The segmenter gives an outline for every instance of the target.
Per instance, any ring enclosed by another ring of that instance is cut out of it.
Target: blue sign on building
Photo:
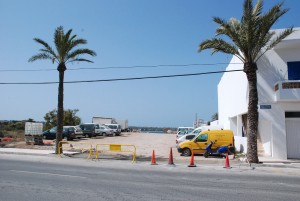
[[[271,109],[271,105],[260,105],[260,109]]]

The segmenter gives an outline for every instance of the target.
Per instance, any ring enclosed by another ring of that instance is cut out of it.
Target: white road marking
[[[88,177],[84,177],[71,175],[55,174],[51,173],[35,172],[27,171],[11,170],[9,171],[23,173],[35,174],[46,175],[57,176],[68,177],[81,178],[85,179]]]

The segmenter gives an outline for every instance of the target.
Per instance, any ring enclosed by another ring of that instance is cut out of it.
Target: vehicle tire
[[[205,158],[208,158],[209,154],[208,151],[205,151],[203,155]]]
[[[43,139],[47,139],[47,136],[45,135],[43,135]]]
[[[185,156],[191,156],[191,150],[188,148],[184,148],[182,152],[182,155]]]
[[[106,133],[104,132],[103,131],[102,136],[106,136]]]
[[[65,140],[68,141],[70,139],[66,136],[62,138]]]

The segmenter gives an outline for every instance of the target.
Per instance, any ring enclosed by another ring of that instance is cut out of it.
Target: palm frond
[[[55,61],[54,57],[53,57],[49,54],[45,53],[39,53],[41,54],[37,54],[31,57],[28,61],[28,62],[32,62],[38,60],[49,59],[53,60],[54,58],[54,62]]]
[[[285,38],[290,35],[290,34],[294,32],[294,31],[293,27],[286,29],[275,38],[277,39],[272,40],[268,46],[267,49],[268,50],[272,48],[273,48]]]
[[[96,56],[96,53],[93,51],[89,49],[77,49],[72,52],[70,52],[66,58],[66,61],[73,59],[81,55],[87,54],[92,56]]]
[[[93,63],[93,61],[86,59],[80,58],[77,58],[70,60],[66,63],[74,62],[78,61],[79,62],[83,61],[86,62]]]
[[[53,49],[47,44],[49,43],[47,43],[41,39],[37,38],[34,38],[34,42],[35,41],[40,44],[42,45],[47,49],[51,51]]]
[[[65,34],[63,28],[64,27],[60,26],[55,29],[54,36],[54,41],[56,52],[45,42],[43,40],[35,38],[34,40],[39,43],[43,45],[44,48],[42,48],[39,50],[41,53],[34,56],[29,59],[29,61],[34,61],[40,59],[51,59],[54,64],[54,62],[61,63],[66,63],[72,61],[81,61],[92,62],[92,61],[82,58],[78,58],[81,56],[87,54],[92,56],[96,56],[95,52],[89,49],[77,49],[72,51],[72,49],[81,44],[85,44],[88,42],[84,39],[76,39],[77,35],[72,35],[72,29],[69,29]]]
[[[228,54],[234,55],[241,59],[242,61],[244,60],[242,56],[240,54],[237,47],[233,44],[231,44],[227,42],[224,40],[217,38],[212,38],[214,39],[210,39],[203,41],[199,46],[198,52],[199,50],[199,52],[206,49],[212,49],[212,54],[216,53],[217,52],[222,52]]]
[[[72,29],[69,29],[67,33],[66,32],[65,37],[66,41],[64,42],[69,42],[67,41],[72,40],[72,38],[70,40],[70,36],[72,32]],[[75,36],[77,35],[73,36],[72,37],[77,37]]]
[[[264,1],[260,0],[258,1],[257,2],[255,6],[254,6],[253,10],[252,14],[253,12],[253,16],[259,17],[262,13],[263,7],[263,2]]]
[[[84,39],[75,39],[77,40],[72,40],[69,45],[69,51],[70,51],[75,47],[79,45],[86,44],[87,44],[87,41]]]

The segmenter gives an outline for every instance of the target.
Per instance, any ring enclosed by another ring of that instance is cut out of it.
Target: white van
[[[176,137],[176,139],[180,138],[180,137],[185,135],[193,131],[195,129],[192,127],[178,127]]]
[[[118,135],[116,136],[121,135],[121,126],[118,124],[103,124],[105,125],[114,131],[115,135]]]
[[[190,133],[193,134],[191,133],[196,134],[198,134],[203,131],[210,130],[223,130],[223,126],[217,125],[212,126],[208,125],[206,126],[202,126],[195,129]]]
[[[177,133],[180,132],[190,131],[194,130],[194,127],[178,127],[177,132]]]

